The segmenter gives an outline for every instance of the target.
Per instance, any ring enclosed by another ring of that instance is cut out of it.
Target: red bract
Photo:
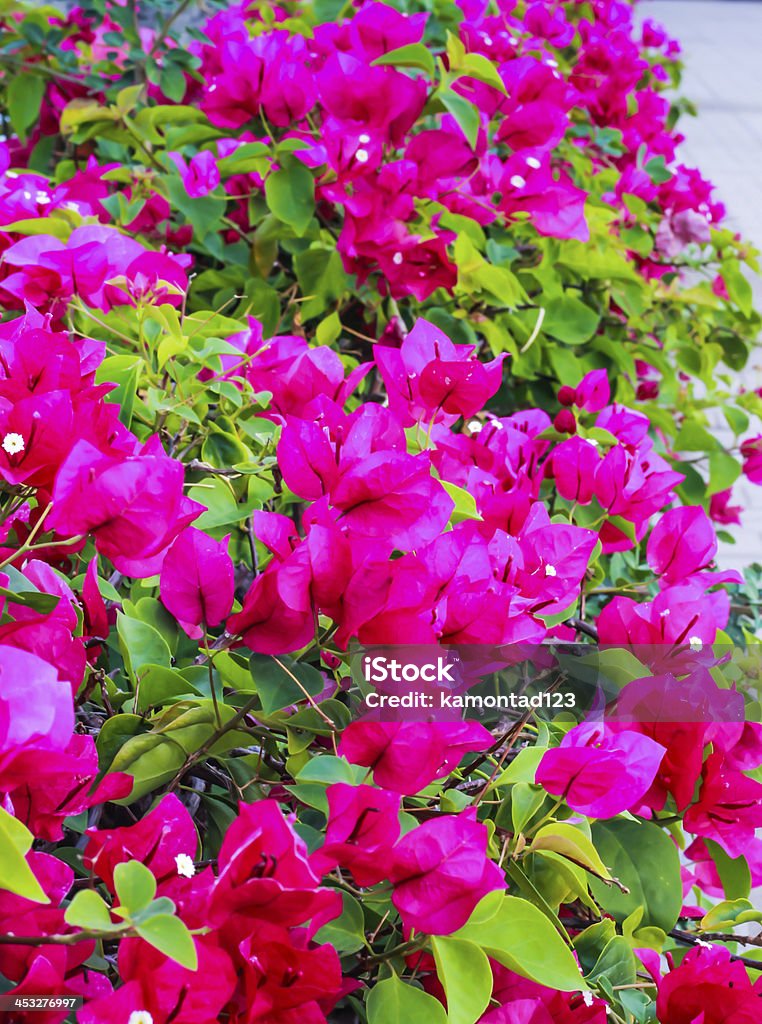
[[[113,873],[116,865],[132,860],[138,860],[148,866],[159,882],[178,876],[181,867],[194,860],[197,844],[196,831],[189,813],[174,794],[167,794],[142,820],[131,826],[107,830],[90,829],[87,834],[88,840],[85,850],[85,864],[113,890]]]
[[[702,773],[702,783],[697,802],[689,807],[685,815],[685,828],[695,834],[714,839],[733,857],[741,856],[754,836],[755,829],[762,826],[762,785],[736,769],[727,765],[721,753],[712,753],[706,760]]]
[[[210,939],[204,937],[194,940],[199,963],[196,971],[187,970],[140,939],[129,939],[120,944],[119,971],[125,983],[111,995],[91,1001],[78,1015],[83,1024],[111,1024],[116,1020],[144,1022],[170,1019],[178,1024],[204,1024],[220,1012],[233,993],[235,982],[235,973],[229,957]]]
[[[758,1019],[760,995],[759,987],[752,984],[744,965],[732,961],[728,951],[722,947],[700,948],[687,952],[678,967],[670,971],[659,985],[657,1003],[658,1018],[666,1024],[723,1024],[753,1024]]]
[[[304,929],[285,929],[262,923],[252,937],[243,941],[239,947],[240,957],[243,961],[243,994],[235,1003],[242,1008],[232,1013],[231,1020],[240,1024],[324,1024],[327,1013],[336,1002],[342,990],[341,962],[334,948],[328,944],[320,945],[311,944]]]
[[[211,923],[222,924],[232,918],[244,918],[247,922],[268,921],[287,927],[313,920],[313,930],[340,913],[340,896],[336,891],[319,888],[319,879],[311,867],[305,846],[281,811],[276,801],[269,799],[250,805],[241,804],[238,816],[226,833],[219,855],[219,875],[211,894],[208,911]]]
[[[475,809],[469,809],[456,816],[441,816],[425,822],[405,835],[395,847],[389,876],[394,886],[392,900],[402,919],[404,926],[424,933],[444,935],[454,932],[466,922],[479,901],[491,891],[504,888],[505,882],[502,871],[486,855],[488,834],[485,826],[477,822]]]

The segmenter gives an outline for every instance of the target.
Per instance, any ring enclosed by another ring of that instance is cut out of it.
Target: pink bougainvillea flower
[[[169,545],[186,526],[203,511],[203,507],[183,495],[183,465],[165,455],[158,439],[147,442],[135,455],[118,454],[104,455],[86,441],[78,441],[59,470],[54,489],[54,506],[49,525],[65,536],[93,533],[98,550],[123,572],[137,577],[150,576],[159,570]]]
[[[741,444],[741,453],[744,459],[743,466],[743,474],[753,483],[762,485],[762,434],[755,437],[747,439]]]
[[[575,403],[578,407],[586,412],[600,412],[610,401],[610,387],[606,370],[596,370],[588,372],[575,389]]]
[[[709,517],[701,507],[679,507],[664,513],[650,535],[647,547],[647,561],[652,570],[667,584],[678,583],[698,571],[709,567],[717,552],[717,539]]]
[[[724,591],[707,592],[695,584],[683,584],[666,588],[650,602],[637,602],[629,598],[616,597],[604,607],[598,619],[599,640],[602,645],[640,645],[644,648],[663,646],[667,648],[693,647],[700,650],[701,646],[713,643],[718,629],[724,628],[729,615],[729,597]]]
[[[731,505],[732,489],[728,489],[717,493],[711,496],[709,512],[710,518],[716,523],[723,525],[740,525],[742,508],[740,505]]]
[[[634,731],[613,731],[603,723],[585,723],[571,729],[564,737],[559,747],[547,750],[537,768],[536,781],[550,793],[563,797],[572,809],[595,818],[610,818],[639,803],[653,782],[666,749],[650,737]]]
[[[215,157],[209,150],[202,150],[187,161],[178,153],[169,153],[170,157],[179,172],[182,183],[186,190],[189,197],[198,198],[206,196],[220,184],[220,174]]]
[[[595,474],[601,459],[597,446],[589,441],[578,436],[574,436],[560,443],[553,451],[552,464],[553,475],[559,494],[564,498],[582,505],[590,504],[594,493]]]
[[[466,753],[484,751],[494,743],[492,735],[478,722],[443,723],[401,722],[375,722],[360,720],[349,724],[342,735],[338,752],[351,762],[372,768],[377,785],[401,794],[413,794],[419,792],[437,778],[444,776],[458,765]]]
[[[400,834],[399,814],[402,806],[399,794],[366,785],[354,786],[338,783],[326,788],[329,811],[325,842],[311,858],[311,863],[314,868],[324,874],[337,865],[350,871],[358,884],[364,886],[376,884],[386,877],[392,849]]]
[[[460,416],[472,416],[497,391],[501,382],[501,358],[484,365],[474,358],[472,346],[455,345],[437,326],[420,317],[398,349],[382,345],[375,345],[374,355],[387,391],[390,409],[405,426],[421,421],[451,424]]]
[[[162,602],[190,637],[200,638],[203,634],[203,628],[215,627],[227,616],[233,603],[235,583],[233,562],[227,551],[229,536],[218,542],[203,532],[188,526],[171,545],[162,563],[160,583],[160,593]]]
[[[450,934],[465,924],[479,901],[488,893],[506,887],[503,872],[486,854],[488,835],[486,826],[476,821],[476,808],[470,808],[457,815],[444,815],[425,822],[406,834],[395,847],[389,876],[394,886],[392,901],[399,912],[405,927],[424,933],[439,935]]]

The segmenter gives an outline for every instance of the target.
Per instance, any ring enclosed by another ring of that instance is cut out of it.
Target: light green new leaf
[[[447,1017],[450,1024],[475,1024],[489,1004],[493,980],[488,958],[481,948],[473,942],[443,936],[432,938],[432,946],[439,979],[445,990],[447,1002]]]
[[[376,985],[369,994],[366,1006],[369,1024],[412,1024],[418,1022],[429,1024],[448,1024],[447,1014],[441,1004],[437,999],[412,985],[404,983],[395,975]]]
[[[90,889],[86,889],[77,893],[63,915],[67,924],[90,931],[111,931],[113,927],[110,914],[109,907],[98,893]]]
[[[398,48],[381,55],[372,62],[373,65],[389,65],[397,67],[413,67],[424,71],[430,79],[435,77],[435,61],[430,49],[422,43],[413,43]]]
[[[504,895],[496,914],[484,920],[477,906],[474,916],[452,937],[474,942],[500,963],[522,976],[561,991],[585,991],[586,986],[572,953],[550,921],[537,907],[522,898]]]
[[[189,931],[185,925],[179,918],[169,914],[160,914],[136,925],[136,930],[140,937],[170,958],[191,971],[197,970],[198,964],[197,953],[193,939]]]
[[[31,832],[19,821],[0,807],[0,890],[6,890],[17,895],[38,903],[46,903],[50,902],[27,862],[26,855],[31,848],[33,839]]]
[[[154,875],[145,865],[137,860],[118,864],[114,870],[114,881],[116,893],[122,909],[132,915],[147,907],[155,895],[157,884]]]

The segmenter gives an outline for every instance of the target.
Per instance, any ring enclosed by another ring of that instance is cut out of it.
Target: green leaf
[[[620,923],[639,907],[644,909],[643,926],[655,926],[668,933],[675,925],[682,905],[682,890],[678,850],[667,834],[654,823],[620,819],[596,822],[592,829],[592,839],[601,859],[608,869],[630,892],[625,893],[594,878],[590,878],[590,889],[597,902]]]
[[[454,524],[467,520],[481,520],[481,516],[478,511],[474,496],[467,490],[447,481],[440,481],[454,503],[454,507],[450,515],[450,522]]]
[[[547,302],[545,309],[545,314],[542,324],[543,333],[568,344],[579,345],[589,340],[596,331],[600,321],[600,316],[582,301],[573,295],[565,294]]]
[[[353,953],[364,946],[364,916],[362,907],[358,901],[348,893],[342,893],[342,913],[319,930],[314,937],[318,943],[329,943],[341,954]]]
[[[631,985],[636,982],[636,964],[632,948],[624,936],[616,935],[607,944],[591,971],[586,977],[588,981],[593,982],[605,977],[612,986]]]
[[[741,898],[741,899],[723,901],[711,909],[704,917],[701,922],[701,929],[705,931],[725,930],[745,923],[762,921],[762,911],[757,910],[749,900]]]
[[[198,960],[197,953],[193,939],[185,924],[176,916],[168,914],[160,914],[136,925],[136,931],[141,938],[173,960],[189,970],[196,971],[198,967]]]
[[[510,799],[511,803],[511,819],[513,827],[515,833],[521,833],[545,801],[546,793],[541,787],[525,782],[519,782],[512,787]]]
[[[402,982],[397,976],[393,976],[377,984],[370,992],[366,1003],[368,1024],[412,1024],[418,1022],[429,1024],[448,1024],[448,1018],[442,1005],[436,998],[413,986]]]
[[[472,103],[451,89],[447,88],[442,90],[438,95],[448,112],[452,115],[462,131],[472,149],[476,148],[480,124],[480,116],[478,110]]]
[[[272,656],[253,654],[250,660],[250,671],[262,704],[263,713],[268,716],[274,712],[305,700],[307,695],[314,697],[322,691],[324,683],[321,673],[311,666],[299,663],[285,656],[281,656],[277,660]]]
[[[530,847],[530,851],[547,850],[557,853],[594,874],[607,878],[611,877],[590,839],[578,828],[562,822],[556,822],[545,826],[536,833]]]
[[[707,490],[708,495],[717,494],[731,487],[741,474],[741,466],[735,458],[725,452],[712,452],[709,457],[709,484]]]
[[[674,450],[679,451],[691,451],[710,452],[717,451],[721,447],[719,441],[700,424],[692,420],[686,420],[681,427],[674,442]]]
[[[572,953],[546,915],[532,904],[522,898],[505,895],[496,912],[484,920],[481,908],[485,901],[478,906],[468,923],[455,933],[453,937],[474,942],[486,951],[489,956],[520,975],[561,991],[585,991],[586,986]]]
[[[751,891],[751,872],[746,858],[742,856],[731,858],[721,846],[713,840],[707,838],[704,840],[708,851],[715,865],[723,887],[724,894],[727,900],[735,900],[741,898],[748,898]]]
[[[9,588],[0,586],[0,596],[5,598],[11,603],[34,610],[43,614],[49,614],[57,605],[61,599],[58,595],[42,593],[32,586],[27,590],[17,592]]]
[[[348,281],[340,255],[336,249],[330,250],[323,248],[310,248],[294,255],[294,266],[301,293],[305,300],[300,305],[302,322],[322,314],[329,304],[339,299],[347,287]]]
[[[463,57],[459,70],[465,75],[493,87],[504,94],[507,94],[507,90],[496,67],[485,55],[471,51]]]
[[[450,1024],[475,1024],[489,1004],[493,982],[492,973],[487,956],[479,946],[473,942],[444,936],[432,937],[432,946],[439,979],[445,990],[447,1002],[447,1019]]]
[[[188,195],[186,187],[177,173],[171,173],[166,179],[167,192],[173,209],[178,211],[191,225],[194,230],[194,240],[198,242],[202,241],[221,226],[221,218],[226,208],[226,199],[216,197],[212,194],[201,197],[192,197]]]
[[[131,736],[116,753],[109,770],[125,772],[133,777],[133,787],[129,795],[113,802],[124,805],[129,805],[144,795],[171,781],[186,761],[186,753],[182,746],[166,736],[152,732]]]
[[[45,83],[43,77],[27,73],[21,73],[11,77],[7,92],[7,101],[8,111],[12,126],[20,138],[22,142],[26,141],[27,130],[38,120],[43,96],[45,91]]]
[[[64,917],[67,924],[90,931],[99,931],[110,932],[114,927],[111,918],[109,907],[96,891],[89,889],[84,889],[76,894],[66,910]]]
[[[130,861],[116,865],[114,872],[114,881],[115,889],[121,908],[131,915],[136,913],[148,906],[156,892],[157,883],[153,873],[143,864],[139,861]]]
[[[492,786],[502,786],[514,783],[523,782],[534,783],[538,766],[547,749],[545,746],[523,747],[504,771],[497,778]]]
[[[26,860],[26,856],[31,848],[33,840],[32,833],[17,819],[0,806],[0,890],[5,890],[34,902],[46,904],[50,902]]]
[[[130,355],[117,355],[106,358],[100,365],[96,373],[96,383],[116,383],[117,387],[108,395],[107,401],[120,405],[119,419],[128,429],[131,424],[136,394],[142,362],[140,358]]]
[[[292,227],[297,236],[303,236],[312,218],[315,206],[314,197],[314,179],[309,169],[297,159],[293,158],[284,158],[282,167],[268,175],[265,182],[265,195],[268,207],[275,216],[284,223]]]
[[[128,673],[134,683],[140,669],[146,664],[159,665],[169,669],[171,662],[171,653],[166,641],[159,631],[149,624],[128,616],[122,612],[117,612],[117,631],[120,649]]]
[[[721,266],[721,275],[732,302],[736,304],[746,318],[750,317],[753,309],[753,296],[751,284],[744,275],[737,260],[725,261]]]
[[[372,61],[372,65],[391,65],[397,67],[413,67],[424,71],[430,79],[435,77],[435,60],[430,50],[424,43],[413,43],[395,49],[384,54]]]

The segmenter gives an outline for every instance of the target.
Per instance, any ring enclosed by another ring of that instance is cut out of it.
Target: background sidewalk
[[[688,166],[695,166],[716,185],[716,196],[728,207],[728,224],[762,250],[762,3],[715,0],[643,0],[639,16],[659,21],[682,45],[686,64],[681,92],[698,106],[699,117],[682,119],[678,128],[686,135],[681,157]],[[755,561],[762,562],[762,489],[741,478],[734,487],[734,499],[744,507],[741,527],[732,528],[738,543],[722,546],[720,560],[723,566],[741,568]],[[748,389],[762,387],[762,349],[758,350],[740,376],[740,383]],[[725,444],[733,442],[721,416],[713,425]],[[762,306],[762,278],[753,281],[756,304]]]

